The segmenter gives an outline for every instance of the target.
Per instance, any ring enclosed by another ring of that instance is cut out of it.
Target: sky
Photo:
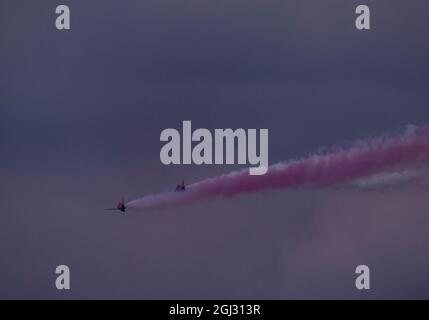
[[[429,124],[429,43],[427,39],[429,3],[419,0],[366,0],[371,10],[371,31],[357,31],[354,24],[357,1],[325,0],[266,0],[262,1],[224,0],[67,1],[71,11],[71,31],[59,31],[54,26],[57,1],[0,0],[0,281],[0,298],[7,299],[299,299],[368,299],[429,298],[428,190],[409,186],[370,191],[350,188],[290,189],[240,195],[231,199],[215,199],[184,207],[119,215],[106,213],[103,208],[114,206],[122,196],[127,200],[172,189],[183,178],[190,183],[242,168],[237,165],[188,165],[164,166],[160,161],[160,132],[166,128],[181,128],[182,120],[191,120],[194,128],[269,128],[269,163],[304,157],[322,148],[402,130],[407,124],[422,125]],[[55,268],[62,263],[71,267],[71,291],[58,291],[55,287]],[[355,268],[364,263],[371,269],[371,290],[355,290]]]

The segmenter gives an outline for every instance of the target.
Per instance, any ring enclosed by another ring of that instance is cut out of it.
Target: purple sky
[[[372,298],[429,298],[428,190],[410,186],[376,191],[341,188],[281,190],[223,200],[203,202],[193,206],[124,216],[107,214],[101,209],[113,205],[123,195],[127,200],[170,189],[183,177],[191,182],[241,168],[237,166],[164,166],[159,162],[160,132],[167,127],[180,128],[182,120],[191,120],[194,127],[217,128],[270,128],[270,163],[302,157],[323,147],[392,132],[407,124],[429,124],[429,44],[427,40],[429,3],[419,0],[368,0],[372,15],[372,31],[359,33],[354,26],[354,9],[360,2],[335,0],[315,1],[262,0],[118,1],[66,1],[71,9],[71,32],[57,31],[54,27],[56,1],[0,1],[0,253],[0,298]],[[371,291],[363,292],[354,289],[354,268],[361,263],[371,267]],[[55,266],[66,263],[71,269],[71,291],[62,292],[55,290]]]

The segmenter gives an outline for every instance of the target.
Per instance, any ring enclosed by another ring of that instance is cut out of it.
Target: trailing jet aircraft
[[[175,191],[177,192],[181,192],[186,190],[185,184],[183,178],[181,184],[178,184],[176,187]]]

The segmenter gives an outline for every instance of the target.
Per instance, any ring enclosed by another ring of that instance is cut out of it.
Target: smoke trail
[[[351,187],[366,190],[382,190],[388,188],[400,187],[407,186],[414,186],[418,187],[423,188],[425,187],[429,177],[428,170],[422,169],[417,170],[409,170],[390,172],[385,172],[376,174],[369,177],[361,178],[353,181],[348,185]]]
[[[149,209],[188,204],[215,197],[230,197],[243,193],[258,192],[271,189],[305,187],[326,187],[366,177],[391,170],[408,168],[424,167],[429,164],[429,126],[418,128],[410,125],[404,134],[377,138],[357,142],[351,147],[347,149],[340,149],[321,155],[314,155],[303,159],[280,163],[270,166],[267,173],[261,176],[252,176],[248,174],[248,169],[238,171],[212,178],[206,179],[188,186],[185,192],[173,192],[147,196],[127,203],[127,207],[133,209]]]

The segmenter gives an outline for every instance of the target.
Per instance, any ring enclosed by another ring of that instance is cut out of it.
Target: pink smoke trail
[[[303,187],[307,186],[316,187],[326,187],[402,167],[429,165],[429,126],[420,127],[401,135],[377,138],[357,142],[351,147],[347,149],[342,149],[322,155],[316,155],[303,159],[280,163],[270,166],[267,173],[261,176],[252,176],[248,174],[248,169],[238,171],[197,182],[188,186],[185,192],[172,192],[147,196],[130,202],[125,205],[131,209],[153,209],[194,203],[203,200],[218,197],[231,197],[243,193],[258,192],[271,189]]]

